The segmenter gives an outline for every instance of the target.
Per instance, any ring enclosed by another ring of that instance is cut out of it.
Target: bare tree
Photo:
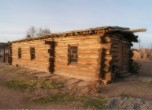
[[[37,35],[39,36],[48,35],[46,34],[51,34],[51,32],[49,28],[39,28]]]
[[[49,28],[36,28],[33,26],[32,26],[27,30],[26,37],[27,38],[29,38],[39,36],[48,35],[46,34],[51,34],[51,32]]]
[[[30,38],[32,37],[28,34],[27,33],[26,38]]]
[[[27,31],[26,37],[28,38],[33,37],[37,36],[36,35],[36,28],[33,26],[31,26]]]

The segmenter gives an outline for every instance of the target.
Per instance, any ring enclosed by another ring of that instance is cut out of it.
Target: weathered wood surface
[[[72,77],[81,79],[86,80],[93,80],[102,79],[105,83],[112,80],[116,75],[117,74],[113,72],[113,65],[114,65],[118,66],[121,71],[129,71],[130,60],[131,58],[130,54],[130,50],[131,44],[127,38],[123,37],[123,35],[119,34],[111,34],[104,36],[102,34],[83,36],[84,35],[76,36],[72,36],[72,34],[67,37],[60,37],[40,39],[22,42],[17,42],[12,44],[12,53],[13,65],[17,64],[23,66],[34,69],[37,69],[45,71],[49,71],[49,67],[54,68],[54,74],[60,74],[60,75]],[[77,45],[78,47],[78,60],[77,64],[69,64],[68,59],[68,46],[70,45]],[[30,56],[30,47],[35,47],[35,59],[31,61]],[[21,48],[22,52],[22,58],[18,60],[18,48]],[[53,51],[52,52],[53,47],[50,46],[48,42],[55,41],[55,47]],[[51,63],[52,60],[55,63]]]
[[[97,78],[96,74],[97,70],[98,60],[100,52],[99,50],[103,47],[102,46],[100,42],[100,36],[87,36],[85,37],[83,36],[79,38],[78,37],[76,38],[55,39],[56,42],[58,42],[55,49],[55,73],[57,74],[61,74],[62,72],[62,75],[69,76],[81,79],[88,80],[92,80],[92,79],[96,80]],[[72,45],[75,44],[78,46],[78,63],[76,64],[68,64],[68,45]]]
[[[108,45],[101,45],[101,40],[99,35],[95,35],[93,36],[88,36],[72,37],[54,38],[55,44],[55,52],[54,50],[55,59],[54,66],[53,64],[55,70],[54,73],[57,74],[63,73],[62,75],[66,74],[70,74],[74,76],[72,77],[78,78],[76,77],[81,76],[80,80],[81,79],[84,79],[85,81],[85,78],[89,79],[95,79],[97,78],[96,74],[98,70],[97,71],[97,66],[100,62],[99,61],[99,57],[101,48],[105,47],[110,48],[110,46]],[[35,40],[26,42],[14,43],[12,45],[12,51],[13,65],[19,64],[17,65],[23,66],[34,69],[37,69],[45,71],[49,71],[48,69],[50,65],[51,65],[49,61],[51,48],[46,42],[52,41],[52,39],[48,38],[49,39],[41,40]],[[78,62],[76,65],[72,64],[68,64],[68,45],[72,45],[74,44],[78,45]],[[30,56],[30,47],[35,47],[35,59],[31,61]],[[22,52],[22,58],[20,59],[18,59],[18,48],[21,48]]]
[[[122,77],[125,73],[125,72],[129,72],[130,64],[130,60],[132,56],[130,56],[130,51],[131,43],[127,38],[120,34],[115,34],[117,33],[113,34],[105,35],[102,39],[103,44],[101,45],[105,45],[110,44],[109,46],[111,47],[107,48],[104,48],[103,52],[102,50],[101,63],[101,70],[100,70],[102,73],[103,70],[102,77],[103,75],[102,79],[104,83],[108,83],[106,82],[113,80],[116,76],[116,75],[121,73]]]
[[[19,43],[13,43],[12,46],[12,57],[13,61],[12,64],[15,65],[17,64],[18,65],[26,67],[33,69],[41,70],[44,71],[48,71],[48,67],[49,63],[48,61],[49,59],[49,55],[47,51],[48,51],[49,47],[47,44],[46,46],[43,40],[36,40],[34,41],[25,42]],[[35,59],[31,61],[30,54],[30,47],[34,47],[35,49]],[[21,48],[21,52],[22,56],[21,59],[18,59],[18,48]]]

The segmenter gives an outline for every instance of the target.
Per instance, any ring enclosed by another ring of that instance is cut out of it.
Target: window
[[[20,59],[22,57],[21,52],[21,48],[18,48],[18,59]]]
[[[72,63],[77,63],[78,61],[78,46],[70,46],[69,44],[69,53],[68,51],[69,55],[68,58],[69,64]]]
[[[31,60],[35,59],[35,48],[31,47],[30,50],[30,54]]]

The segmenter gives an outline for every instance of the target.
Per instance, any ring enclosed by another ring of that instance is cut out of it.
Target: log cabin
[[[131,47],[133,42],[137,42],[137,36],[133,32],[140,32],[145,31],[144,29],[130,30],[129,28],[117,27],[113,27],[107,26],[109,27],[102,27],[92,28],[84,30],[79,30],[67,32],[60,33],[56,33],[48,35],[41,36],[39,37],[29,38],[13,41],[9,43],[10,53],[10,63],[13,65],[17,65],[25,67],[32,69],[49,72],[55,74],[76,78],[89,81],[102,81],[105,83],[112,81],[116,78],[126,76],[130,72],[132,63],[133,61],[131,51]]]

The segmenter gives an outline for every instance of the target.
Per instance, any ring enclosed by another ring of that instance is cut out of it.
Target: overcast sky
[[[147,32],[141,33],[135,33],[140,36],[141,41],[141,45],[145,47],[150,47],[152,42],[152,0],[0,0],[0,42],[5,42],[19,39],[23,38],[26,34],[27,29],[32,26],[39,27],[45,27],[49,28],[53,32],[59,32],[72,30],[79,29],[85,29],[93,27],[110,26],[119,26],[133,28],[131,29],[138,28],[147,28]],[[136,43],[134,47],[139,47]]]

